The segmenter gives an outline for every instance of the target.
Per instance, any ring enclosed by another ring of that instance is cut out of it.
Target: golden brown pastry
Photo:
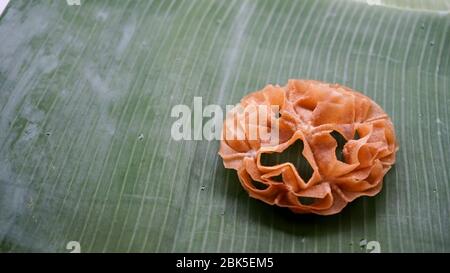
[[[223,159],[225,167],[237,170],[240,182],[250,196],[270,204],[288,208],[297,213],[313,213],[323,215],[339,213],[348,203],[361,196],[373,196],[381,190],[383,177],[395,162],[395,154],[398,149],[393,125],[387,114],[371,99],[349,88],[339,85],[310,80],[289,80],[288,84],[283,87],[268,85],[263,90],[252,93],[243,98],[238,106],[242,111],[230,111],[224,123],[219,154]],[[281,162],[275,165],[264,165],[262,157],[277,153],[281,153],[297,141],[303,142],[303,149],[298,151],[298,155],[306,159],[312,170],[312,176],[305,181],[303,176],[291,162]],[[340,161],[336,155],[337,141],[333,136],[339,133],[345,141],[342,151],[343,157]],[[250,118],[258,105],[268,106],[268,111],[260,118]],[[263,126],[269,134],[255,136],[253,132]],[[279,116],[270,110],[272,105],[279,106]]]

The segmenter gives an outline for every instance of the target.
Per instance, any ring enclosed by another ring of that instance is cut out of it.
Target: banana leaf
[[[191,1],[163,0],[108,1],[104,0],[35,1],[17,0],[9,3],[0,20],[0,252],[380,252],[450,252],[450,185],[448,161],[450,154],[450,1],[398,1],[267,0],[225,1],[195,0]],[[384,178],[383,190],[377,196],[358,198],[338,214],[330,216],[301,215],[251,199],[240,185],[235,171],[225,169],[218,154],[219,140],[173,140],[170,127],[177,120],[171,116],[171,109],[180,103],[192,107],[195,97],[201,97],[203,105],[216,104],[222,106],[236,104],[245,95],[270,83],[283,85],[291,78],[318,80],[346,85],[370,97],[383,107],[393,120],[400,147],[395,165]]]

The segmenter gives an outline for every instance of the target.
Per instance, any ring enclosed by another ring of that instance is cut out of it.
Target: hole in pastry
[[[297,170],[298,173],[306,183],[310,179],[314,171],[313,170],[309,163],[304,157],[302,153],[304,146],[302,140],[297,140],[287,148],[287,149],[280,153],[270,153],[272,154],[263,153],[261,156],[261,164],[264,166],[272,166],[288,162],[293,164]]]
[[[357,130],[356,129],[354,135],[353,139],[356,140],[360,139],[360,136]]]
[[[337,146],[335,150],[336,158],[341,161],[344,162],[343,148],[347,141],[346,140],[339,132],[335,131],[334,130],[331,134],[332,137],[336,140],[337,144]]]
[[[282,183],[283,181],[282,174],[272,177],[270,177],[270,180],[274,181],[272,182],[277,182]]]
[[[253,187],[258,190],[264,190],[268,188],[269,186],[265,184],[258,181],[252,180],[251,180]]]
[[[299,203],[303,205],[311,205],[315,202],[315,198],[309,197],[298,197]]]

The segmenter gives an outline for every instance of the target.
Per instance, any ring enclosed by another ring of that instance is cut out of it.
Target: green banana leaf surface
[[[450,181],[449,177],[450,139],[450,1],[393,1],[272,0],[220,1],[201,0],[127,1],[86,0],[74,1],[32,1],[19,0],[10,2],[0,19],[0,252],[72,252],[74,241],[83,252],[450,252]],[[399,144],[396,163],[384,178],[383,190],[375,197],[362,197],[349,204],[341,213],[331,216],[300,215],[251,199],[241,187],[235,171],[226,169],[218,154],[219,140],[175,141],[171,136],[171,128],[176,119],[171,116],[171,109],[180,103],[192,107],[195,97],[201,97],[203,105],[216,104],[222,106],[236,104],[245,95],[270,83],[284,85],[290,78],[313,79],[346,85],[372,98],[390,115],[395,126]]]

